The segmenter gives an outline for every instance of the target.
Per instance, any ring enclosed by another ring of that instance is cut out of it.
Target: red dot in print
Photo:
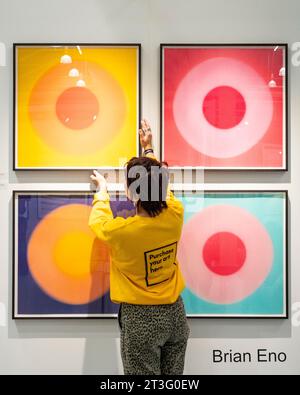
[[[227,129],[232,128],[236,126],[241,122],[245,115],[246,109],[246,104],[244,99],[242,95],[235,89],[229,86],[220,86],[210,91],[206,96],[203,102],[203,112],[206,119],[209,123],[217,128],[222,129]]]
[[[242,240],[234,234],[229,232],[219,232],[211,236],[206,242],[203,249],[203,256],[204,262],[211,272],[215,273],[222,276],[228,276],[237,273],[244,265],[246,258],[246,249]]]
[[[87,128],[93,124],[96,120],[99,112],[99,105],[97,97],[88,89],[84,87],[73,87],[65,90],[58,98],[56,104],[56,113],[59,120],[68,128],[78,130]]]

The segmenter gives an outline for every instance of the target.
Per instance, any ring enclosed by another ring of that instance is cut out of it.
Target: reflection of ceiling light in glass
[[[72,68],[69,72],[69,77],[79,77],[79,70],[75,68]]]
[[[282,67],[279,72],[279,76],[284,77],[285,75],[285,67]]]
[[[81,46],[77,46],[78,51],[80,55],[82,55],[82,51],[80,47]]]
[[[96,122],[97,117],[95,114],[93,117],[94,122],[95,120]]]
[[[276,81],[272,79],[273,80],[270,80],[268,85],[269,85],[270,88],[275,88],[277,85]]]
[[[275,53],[279,48],[279,46],[276,46],[274,50]]]
[[[83,80],[78,80],[76,84],[77,87],[85,87],[86,85],[85,81]]]
[[[67,55],[63,55],[60,60],[60,63],[64,64],[68,64],[72,63],[72,59],[71,56]]]
[[[67,124],[70,120],[70,118],[66,118],[65,121]]]

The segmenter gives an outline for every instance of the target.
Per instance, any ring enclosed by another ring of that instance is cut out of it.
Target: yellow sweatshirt
[[[108,193],[100,192],[95,194],[89,224],[97,237],[109,245],[111,257],[110,274],[110,294],[113,302],[147,305],[170,304],[175,302],[184,288],[184,281],[176,257],[177,246],[181,233],[183,222],[183,206],[169,190],[167,198],[168,207],[159,215],[155,217],[142,217],[137,215],[127,218],[118,217],[114,218],[110,206]]]

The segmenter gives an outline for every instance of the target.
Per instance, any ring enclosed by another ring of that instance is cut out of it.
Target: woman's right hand
[[[90,177],[93,183],[95,184],[97,192],[98,191],[107,191],[107,183],[106,178],[102,175],[96,170],[94,170],[92,175]]]
[[[141,122],[141,129],[139,130],[140,142],[141,146],[144,150],[151,149],[152,149],[152,133],[150,125],[146,119],[143,119]]]

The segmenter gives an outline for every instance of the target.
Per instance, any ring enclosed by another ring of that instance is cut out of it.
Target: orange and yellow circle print
[[[101,168],[120,167],[131,157],[137,154],[138,99],[138,75],[139,71],[138,60],[138,50],[136,46],[128,47],[81,46],[79,51],[77,47],[19,46],[17,50],[17,139],[16,150],[17,168]]]
[[[28,263],[31,274],[36,282],[45,293],[60,302],[73,305],[79,305],[93,302],[109,291],[109,270],[110,260],[108,247],[94,235],[88,226],[88,220],[91,208],[83,204],[69,204],[55,209],[44,217],[35,228],[29,240],[27,253]]]

